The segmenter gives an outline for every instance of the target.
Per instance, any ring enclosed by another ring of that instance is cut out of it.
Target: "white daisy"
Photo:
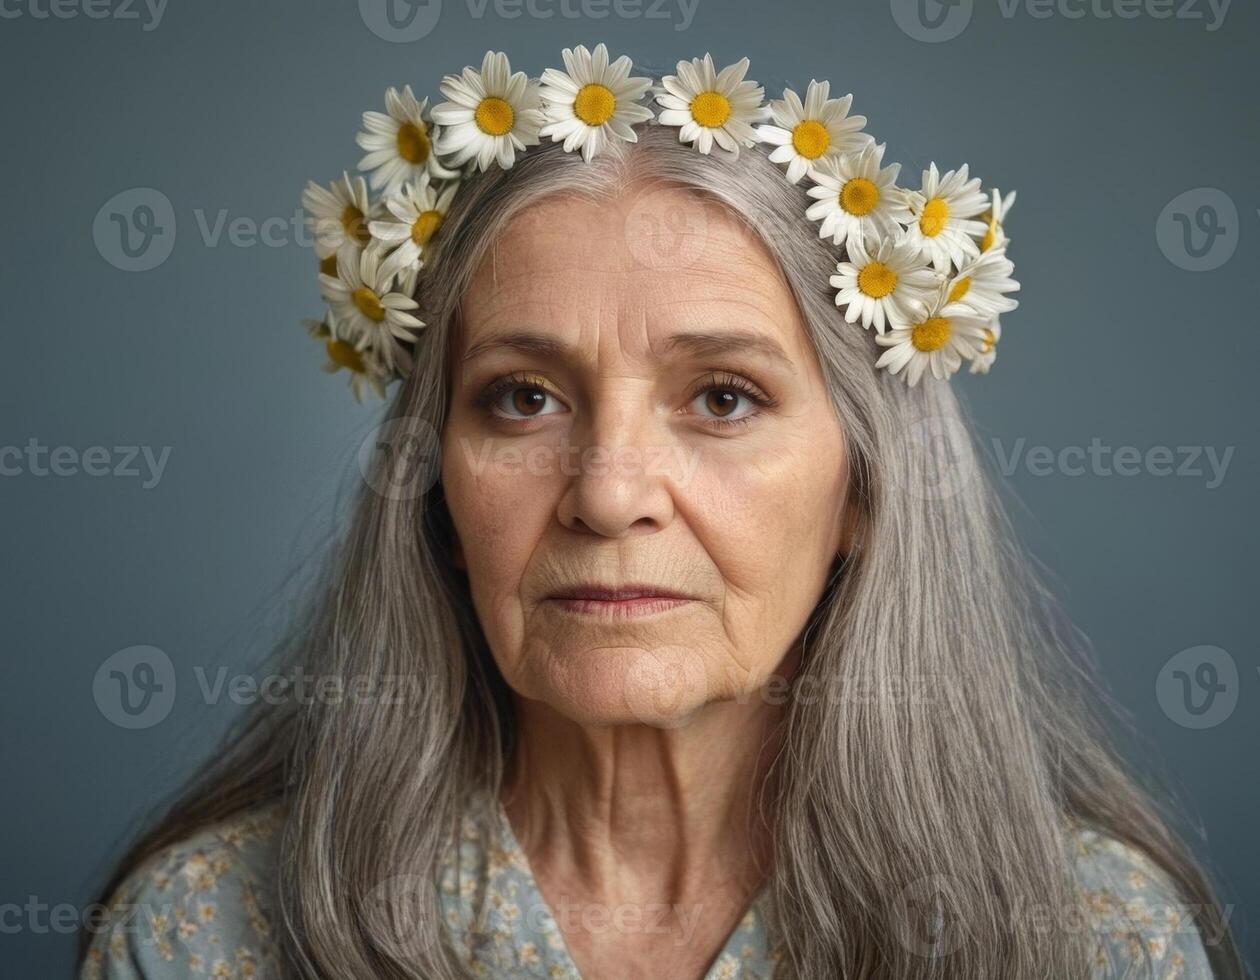
[[[947,288],[947,302],[960,302],[969,306],[980,316],[990,318],[1017,308],[1019,301],[1004,294],[1020,289],[1020,284],[1010,276],[1015,267],[1005,253],[1005,245],[1001,244],[982,253],[978,258],[968,264],[949,281]]]
[[[462,75],[446,75],[439,87],[448,100],[434,107],[431,118],[443,128],[435,148],[454,168],[474,159],[478,169],[484,172],[495,160],[503,170],[512,167],[517,152],[539,143],[539,130],[544,121],[539,96],[539,85],[522,72],[512,73],[505,53],[486,51],[480,72],[466,66]]]
[[[373,221],[369,225],[372,236],[385,250],[393,249],[382,264],[381,273],[397,275],[399,282],[399,291],[409,296],[414,293],[416,277],[422,266],[430,242],[439,229],[459,186],[458,180],[445,183],[439,193],[426,175],[416,184],[405,184],[399,194],[385,199],[384,206],[392,218]]]
[[[875,363],[877,368],[884,367],[893,375],[905,370],[905,379],[911,387],[915,386],[925,371],[929,371],[936,379],[945,380],[958,370],[963,360],[975,357],[983,345],[988,321],[978,317],[970,307],[960,303],[949,303],[942,288],[935,302],[911,322],[876,337],[877,344],[888,348]]]
[[[321,260],[333,255],[345,246],[357,250],[367,245],[370,240],[369,221],[377,215],[376,206],[370,201],[365,178],[357,176],[353,178],[344,172],[342,181],[334,181],[327,188],[310,180],[302,195],[302,205],[306,213],[306,223],[313,236],[317,255]]]
[[[337,254],[338,273],[336,277],[321,275],[321,291],[330,308],[330,326],[335,337],[349,342],[359,351],[372,350],[387,368],[405,374],[410,370],[410,356],[399,342],[414,342],[414,332],[426,326],[423,322],[406,311],[416,309],[419,304],[411,297],[393,290],[394,276],[381,268],[383,253],[379,246],[373,245],[356,254],[343,251]]]
[[[991,192],[991,203],[989,209],[980,216],[980,220],[986,225],[986,230],[980,240],[980,249],[983,253],[996,245],[1004,245],[1008,240],[1003,229],[1004,220],[1016,200],[1016,191],[1011,191],[1003,198],[995,187]]]
[[[897,162],[880,169],[886,144],[876,144],[872,141],[858,153],[824,158],[808,172],[815,185],[806,192],[816,201],[806,211],[807,218],[821,221],[819,237],[831,236],[834,244],[901,237],[904,225],[913,220],[907,204],[905,192],[894,184],[901,168]]]
[[[439,132],[437,127],[431,127],[425,116],[428,99],[417,101],[409,84],[400,92],[392,86],[385,91],[386,114],[373,111],[363,112],[363,129],[356,137],[357,144],[367,152],[358,165],[360,170],[371,171],[370,187],[386,194],[396,193],[404,182],[418,182],[422,176],[439,179],[452,179],[457,173],[443,166],[434,150],[434,144]]]
[[[358,351],[351,343],[334,337],[326,321],[308,320],[304,322],[312,336],[324,343],[327,360],[321,369],[328,373],[334,373],[345,368],[350,374],[350,388],[357,402],[361,402],[364,386],[370,386],[382,400],[385,396],[385,387],[394,376],[371,350]]]
[[[660,124],[680,127],[679,140],[695,144],[701,153],[708,154],[715,143],[737,156],[740,145],[751,146],[757,141],[753,125],[767,118],[768,109],[762,106],[763,88],[752,81],[742,80],[750,64],[746,57],[716,73],[711,56],[707,52],[703,59],[682,60],[677,63],[677,75],[666,75],[660,81],[666,92],[656,96],[657,102],[664,107],[657,117]]]
[[[996,345],[1001,335],[1001,328],[1000,319],[995,319],[985,330],[979,351],[973,357],[969,371],[971,374],[980,373],[987,374],[996,358]]]
[[[848,250],[847,261],[837,263],[837,274],[830,276],[830,282],[838,291],[835,298],[836,306],[845,306],[845,319],[851,324],[860,318],[864,328],[869,329],[873,323],[878,334],[909,323],[932,302],[940,287],[941,277],[929,269],[917,245],[904,237],[888,238],[877,244],[855,241]]]
[[[985,225],[974,218],[988,206],[989,200],[981,190],[979,178],[969,179],[967,165],[940,175],[934,161],[923,175],[923,189],[908,196],[913,219],[908,229],[910,237],[931,260],[938,271],[948,273],[951,262],[957,269],[980,253],[976,240],[984,234]]]
[[[863,115],[847,115],[853,98],[850,93],[839,99],[829,99],[829,81],[810,80],[804,104],[792,89],[785,89],[783,99],[770,101],[769,109],[775,125],[759,125],[757,132],[758,140],[777,146],[768,156],[774,163],[788,163],[786,176],[793,185],[813,166],[847,153],[858,152],[874,141],[869,134],[861,132],[867,121]]]
[[[540,96],[544,103],[544,114],[547,121],[540,131],[540,138],[550,136],[554,142],[563,141],[565,152],[580,148],[587,163],[614,138],[636,143],[638,137],[631,126],[652,118],[652,110],[638,103],[651,84],[650,77],[629,77],[633,62],[623,55],[610,65],[606,44],[599,43],[592,54],[582,45],[561,52],[568,73],[550,68],[545,69],[541,78]]]

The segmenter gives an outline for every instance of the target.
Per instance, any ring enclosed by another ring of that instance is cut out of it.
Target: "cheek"
[[[442,481],[447,503],[459,541],[477,614],[492,645],[498,649],[518,649],[523,623],[519,585],[554,512],[557,490],[545,475],[533,474],[519,455],[503,451],[504,441],[450,437],[443,441]]]
[[[720,572],[726,588],[725,618],[734,643],[746,649],[776,650],[779,635],[807,617],[825,582],[840,544],[846,474],[843,441],[837,427],[834,431],[814,427],[802,429],[808,436],[781,436],[753,452],[711,447],[703,458],[685,498],[689,521]]]

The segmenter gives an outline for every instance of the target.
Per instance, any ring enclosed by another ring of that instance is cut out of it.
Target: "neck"
[[[769,862],[770,828],[762,816],[761,795],[777,744],[782,709],[756,696],[744,703],[724,702],[707,706],[678,728],[657,728],[644,725],[585,726],[568,719],[541,702],[516,698],[518,740],[502,798],[510,821],[539,881],[582,882],[582,889],[615,902],[620,899],[683,902],[720,890],[737,903],[757,891]]]

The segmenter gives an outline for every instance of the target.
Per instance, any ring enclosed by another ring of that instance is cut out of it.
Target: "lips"
[[[671,599],[691,599],[695,597],[685,593],[664,587],[645,584],[630,584],[617,587],[594,585],[584,585],[559,589],[547,596],[546,598],[594,601],[623,601],[660,598]]]

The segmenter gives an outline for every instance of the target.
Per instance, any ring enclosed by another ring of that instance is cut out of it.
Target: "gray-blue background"
[[[720,64],[747,54],[768,95],[829,77],[835,95],[849,91],[911,186],[930,158],[948,167],[967,160],[987,184],[1020,189],[1008,227],[1023,289],[990,377],[957,377],[998,456],[1021,453],[1008,479],[1028,508],[1017,516],[1034,549],[1061,576],[1073,615],[1095,640],[1112,690],[1150,743],[1137,751],[1145,768],[1157,757],[1208,833],[1203,852],[1221,876],[1240,936],[1257,959],[1256,737],[1260,734],[1260,657],[1255,640],[1257,304],[1259,222],[1256,5],[1237,3],[1221,18],[1203,1],[1066,0],[1063,6],[978,0],[944,10],[935,42],[909,2],[721,2],[543,0],[526,5],[447,0],[425,37],[390,41],[376,0],[170,1],[160,14],[116,0],[97,0],[94,19],[77,0],[2,0],[0,24],[2,175],[0,445],[9,474],[0,478],[3,638],[0,906],[0,968],[6,978],[66,975],[74,938],[30,903],[80,908],[125,833],[188,771],[238,708],[202,695],[195,671],[245,673],[278,627],[265,601],[310,556],[331,522],[335,492],[358,477],[353,455],[381,408],[356,406],[297,322],[320,311],[312,254],[293,233],[304,180],[328,180],[356,162],[359,112],[379,107],[385,86],[410,82],[420,95],[494,46],[531,74],[559,61],[560,47],[600,41],[656,66],[711,51]],[[92,696],[96,669],[116,651],[144,643],[168,653],[178,682],[174,709],[162,723],[132,731],[111,723]],[[160,190],[174,209],[174,251],[151,271],[120,272],[97,247],[93,221],[111,197],[134,187]],[[1095,438],[1112,448],[1182,447],[1234,448],[1222,481],[1199,459],[1200,475],[1164,475],[1159,451],[1120,476],[1110,455],[1078,476],[1027,451],[1087,448]],[[1222,648],[1237,670],[1197,728],[1172,694],[1170,657],[1201,644]],[[92,445],[108,447],[93,467],[125,464],[119,446],[171,447],[159,481],[141,476],[37,475],[24,455],[29,442],[62,450],[62,470]],[[1186,252],[1178,220],[1222,228],[1213,245],[1196,230]],[[246,231],[266,223],[275,246],[227,234],[237,217]]]

